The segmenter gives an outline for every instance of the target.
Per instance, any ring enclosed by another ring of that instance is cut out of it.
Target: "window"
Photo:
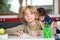
[[[27,0],[27,5],[31,5],[36,7],[37,8],[41,7],[45,8],[49,15],[50,14],[54,14],[52,13],[53,9],[53,0]],[[19,12],[19,6],[20,8],[19,0],[8,0],[8,2],[5,2],[10,5],[8,9],[9,9],[9,12],[4,13],[7,14],[18,14]],[[23,2],[22,6],[26,6],[26,0],[23,0]],[[5,1],[7,0],[3,0]],[[1,2],[1,1],[0,0],[0,2]],[[2,12],[3,12],[3,11],[2,10]]]
[[[58,0],[58,12],[60,15],[60,0]]]

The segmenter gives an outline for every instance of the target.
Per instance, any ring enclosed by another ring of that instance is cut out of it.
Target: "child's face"
[[[42,21],[44,20],[44,16],[39,16],[39,20]]]
[[[24,13],[24,18],[26,22],[31,22],[35,21],[35,14],[33,13],[27,8],[25,14]]]

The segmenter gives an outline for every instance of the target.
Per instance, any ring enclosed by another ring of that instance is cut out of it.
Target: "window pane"
[[[19,6],[19,0],[12,0],[11,5],[10,11],[12,11],[16,13],[19,13],[19,8],[20,4]]]
[[[41,5],[53,5],[53,0],[32,0],[32,5],[36,5],[34,6]]]

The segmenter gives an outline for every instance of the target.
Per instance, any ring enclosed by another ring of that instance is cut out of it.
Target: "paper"
[[[24,33],[21,37],[20,35],[20,38],[33,38],[33,36],[31,36],[28,34]]]

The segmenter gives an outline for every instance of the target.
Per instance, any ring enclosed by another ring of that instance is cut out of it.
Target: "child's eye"
[[[33,14],[35,13],[31,13],[29,14]]]
[[[33,14],[32,12],[31,14]]]
[[[24,16],[25,14],[25,16],[29,14],[25,13]]]

